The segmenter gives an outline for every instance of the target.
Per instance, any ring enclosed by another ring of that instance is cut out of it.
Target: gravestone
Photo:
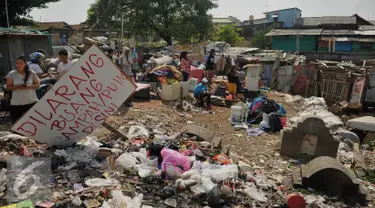
[[[317,157],[323,156],[327,156],[331,157],[336,158],[337,153],[339,145],[339,140],[332,134],[330,130],[326,125],[324,121],[318,116],[311,115],[306,117],[295,126],[284,129],[281,135],[282,140],[281,147],[281,154],[294,158],[302,159],[307,160],[311,160]]]

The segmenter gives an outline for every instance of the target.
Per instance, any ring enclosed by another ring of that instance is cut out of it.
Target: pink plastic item
[[[283,127],[284,128],[288,127],[287,126],[287,118],[285,117],[281,117],[280,120],[281,124]]]
[[[163,157],[162,168],[165,171],[167,171],[167,167],[171,165],[173,166],[178,173],[182,173],[187,171],[190,170],[191,163],[188,157],[178,152],[167,148],[163,148],[161,152],[161,156]]]

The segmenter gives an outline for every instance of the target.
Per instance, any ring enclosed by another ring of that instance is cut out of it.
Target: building
[[[53,46],[54,45],[59,45],[66,44],[68,41],[68,37],[69,37],[73,34],[74,30],[70,25],[65,22],[61,21],[57,21],[59,22],[39,22],[35,28],[34,26],[34,28],[39,30],[48,32],[51,36]]]
[[[223,18],[213,18],[212,20],[215,26],[222,26],[229,25],[242,26],[242,21],[235,17],[231,16]]]
[[[295,23],[293,29],[274,29],[265,36],[272,36],[272,49],[276,50],[306,52],[312,52],[316,51],[321,52],[344,52],[349,53],[354,52],[371,53],[375,52],[375,29],[372,23],[355,14],[351,16],[336,16],[314,17],[309,17],[299,18]]]
[[[295,8],[291,8],[279,10],[277,10],[263,13],[265,14],[265,18],[268,19],[269,22],[273,23],[282,22],[283,24],[283,28],[292,28],[297,20],[302,16],[301,10],[299,8],[293,7]]]
[[[254,34],[258,30],[267,28],[271,26],[275,28],[289,28],[293,27],[297,20],[301,18],[301,10],[297,8],[289,8],[287,9],[278,10],[267,12],[265,12],[265,17],[260,19],[254,19],[254,17],[252,14],[249,18],[250,19],[243,22],[243,29],[244,37],[247,39],[251,38]]]
[[[49,56],[52,55],[52,46],[50,42],[49,35],[43,34],[38,31],[32,30],[19,30],[11,28],[0,28],[0,76],[5,76],[10,70],[15,69],[15,61],[18,56],[24,56],[28,57],[32,53],[39,49],[43,49],[47,54],[45,55]]]
[[[47,32],[51,35],[52,43],[54,46],[63,45],[67,43],[71,43],[82,44],[85,37],[89,37],[106,36],[106,30],[102,29],[95,28],[91,28],[85,24],[85,22],[75,25],[70,25],[62,21],[56,22],[41,22],[37,24],[34,28],[40,31]]]

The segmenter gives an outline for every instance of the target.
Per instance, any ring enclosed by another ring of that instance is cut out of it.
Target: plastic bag
[[[260,190],[257,189],[254,184],[250,183],[252,184],[247,184],[247,186],[244,190],[244,191],[248,197],[249,197],[257,201],[262,202],[267,202],[267,197],[266,199],[265,193]]]
[[[148,130],[144,127],[142,126],[138,126],[138,125],[136,126],[132,126],[129,130],[127,136],[127,137],[131,139],[139,138],[146,139],[144,138],[149,138],[149,134]]]

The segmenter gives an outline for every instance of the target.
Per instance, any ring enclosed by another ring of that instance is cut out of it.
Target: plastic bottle
[[[175,169],[175,172],[180,173],[180,174],[189,170],[190,170],[191,162],[189,158],[190,157],[185,156],[177,151],[166,148],[163,148],[161,152],[161,155],[163,158],[162,166],[163,170],[167,172],[167,168],[170,173],[170,169],[173,168]]]

